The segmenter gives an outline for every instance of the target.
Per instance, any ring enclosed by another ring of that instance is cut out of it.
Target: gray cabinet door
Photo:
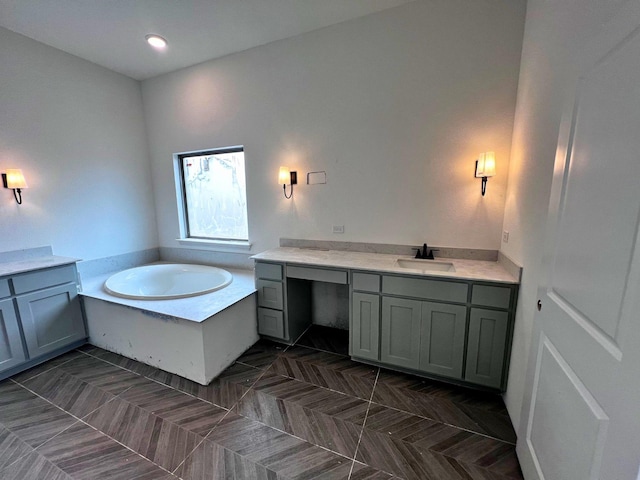
[[[0,301],[0,373],[21,363],[26,359],[17,319],[15,313],[12,299]]]
[[[374,360],[379,360],[380,305],[380,299],[378,295],[354,292],[352,295],[352,306],[350,332],[351,340],[351,355],[362,358]]]
[[[423,302],[422,307],[420,339],[420,356],[419,369],[426,372],[454,378],[461,379],[463,374],[463,364],[465,345],[466,315],[466,307],[458,305],[453,305],[428,302]]]
[[[259,307],[258,310],[258,331],[260,334],[278,338],[285,338],[284,319],[282,311]]]
[[[470,314],[469,330],[467,350],[467,358],[465,374],[465,380],[490,387],[500,388],[502,384],[509,314],[505,312],[472,308]]]
[[[420,329],[421,317],[421,301],[398,298],[382,297],[381,336],[381,361],[406,368],[418,369],[419,363]]]
[[[86,338],[86,333],[78,296],[76,283],[46,289],[17,297],[18,309],[23,328],[29,356],[34,358],[65,346],[75,341]]]

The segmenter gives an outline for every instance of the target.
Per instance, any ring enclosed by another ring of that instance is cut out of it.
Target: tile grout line
[[[67,411],[35,392],[14,380],[9,377],[9,380],[24,389],[75,419],[76,421],[40,444],[36,447],[32,447],[24,442],[15,432],[3,425],[3,427],[13,434],[23,443],[33,450],[32,451],[20,457],[9,465],[3,467],[3,469],[15,464],[17,461],[34,452],[43,457],[50,463],[58,468],[70,477],[71,475],[37,450],[52,440],[80,423],[87,426],[103,435],[122,446],[136,455],[167,472],[172,474],[172,472],[150,460],[139,453],[103,432],[94,427],[83,420],[85,418],[109,403],[115,400],[116,396],[104,404],[90,412],[81,418]],[[54,367],[46,371],[53,370]]]
[[[370,397],[362,427],[354,453],[353,460],[349,474],[348,479],[351,479],[357,456],[363,433],[366,426],[366,422],[368,417],[370,408],[372,403],[372,401],[379,376],[380,372],[380,368],[378,368],[372,391]]]
[[[374,404],[379,405],[386,408],[417,417],[450,427],[472,434],[476,435],[492,440],[503,443],[507,445],[515,446],[516,444],[503,439],[479,432],[462,427],[452,424],[447,423],[427,416],[415,413],[395,407],[383,404],[376,402],[371,402]]]
[[[77,420],[75,422],[52,437],[46,440],[35,448],[31,447],[35,451],[51,440],[77,424],[81,423],[106,436],[117,443],[121,445],[152,464],[173,475],[173,472],[160,465],[152,460],[137,452],[101,430],[93,426],[84,420],[94,413],[107,405],[116,399],[116,398],[129,404],[137,408],[140,408],[148,413],[157,417],[154,412],[150,412],[145,409],[134,404],[120,397],[120,396],[136,386],[134,384],[124,390],[113,397],[103,404],[93,410],[82,417],[79,417],[65,410],[27,387],[12,379],[10,380],[26,390],[52,405]],[[97,359],[122,370],[152,381],[168,388],[170,388],[186,395],[217,407],[219,406],[217,405],[199,398],[160,382],[107,361],[103,359],[85,352],[81,352],[90,357]],[[219,407],[226,411],[225,415],[220,419],[217,423],[207,434],[198,445],[199,446],[204,440],[228,414],[230,410],[223,407]],[[177,427],[183,430],[187,430],[171,421],[158,416],[164,421]],[[61,364],[51,368],[42,373],[50,371],[68,362],[65,362]],[[81,379],[78,380],[88,385],[92,386],[92,385]],[[76,377],[64,371],[64,373],[75,378]],[[29,380],[36,378],[39,374],[29,379]],[[182,465],[183,461],[178,467]]]
[[[224,410],[229,411],[230,409],[185,391],[168,384],[162,382],[158,380],[139,373],[116,364],[100,357],[85,352],[81,352],[86,355],[95,358],[108,364],[138,376],[165,387],[171,389],[188,396],[196,399]],[[145,365],[148,365],[133,359],[128,359]],[[170,372],[162,371],[169,374],[179,376]],[[114,352],[109,352],[118,355],[121,355]],[[158,368],[156,367],[148,366],[152,368]],[[129,358],[122,356],[125,358]]]
[[[54,369],[66,364],[76,359],[77,358],[72,358],[45,370],[21,381],[16,380],[11,377],[10,378],[12,381],[22,386],[23,383],[30,381],[44,374],[49,372]],[[41,364],[35,366],[31,368],[35,368],[43,364]],[[16,376],[20,374],[19,372]],[[76,350],[71,350],[74,351]],[[66,352],[69,353],[71,352]]]
[[[262,378],[271,367],[272,361],[268,367],[263,370],[258,368],[251,365],[247,365],[241,362],[237,362],[260,371],[260,375],[251,384],[247,389],[233,405],[229,408],[225,414],[207,434],[202,439],[191,451],[173,471],[172,474],[175,474],[178,470],[186,461],[204,442],[213,432],[217,427],[219,425],[247,394],[252,387]],[[286,351],[289,347],[288,344],[282,352]],[[244,456],[240,455],[241,457],[245,458]]]

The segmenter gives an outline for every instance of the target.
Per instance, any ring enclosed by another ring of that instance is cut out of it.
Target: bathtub
[[[192,265],[158,263],[130,269],[115,273],[108,273],[82,280],[82,292],[90,343],[97,346],[205,385],[217,376],[248,348],[258,340],[256,295],[253,271]],[[195,287],[177,293],[175,285]],[[121,289],[121,284],[130,286]]]
[[[146,300],[165,300],[183,298],[205,294],[219,290],[229,285],[233,280],[232,274],[225,270],[217,267],[187,264],[152,264],[122,271],[111,276],[106,280],[104,287],[107,292],[118,297],[124,298]]]

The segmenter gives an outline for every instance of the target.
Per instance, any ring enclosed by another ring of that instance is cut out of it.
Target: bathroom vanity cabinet
[[[0,278],[0,380],[74,348],[84,343],[86,339],[86,329],[78,294],[77,274],[75,264],[68,264],[49,268],[39,269]]]
[[[353,269],[325,268],[297,264],[256,261],[256,287],[258,291],[258,328],[260,334],[292,344],[311,322],[310,281],[349,284],[349,310],[350,355],[353,359],[407,372],[475,386],[505,390],[518,288],[518,284],[394,273],[386,273]]]
[[[497,389],[505,388],[517,291],[517,285],[488,284],[471,281],[452,281],[418,278],[410,276],[366,274],[369,281],[364,285],[361,273],[354,272],[352,286],[352,307],[350,323],[351,353],[352,357],[421,374],[427,374],[466,383]]]

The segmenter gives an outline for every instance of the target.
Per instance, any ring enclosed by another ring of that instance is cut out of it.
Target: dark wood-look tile
[[[461,403],[452,401],[442,396],[430,395],[417,389],[407,388],[398,388],[388,383],[378,381],[372,398],[373,402],[390,407],[482,434],[494,437],[515,444],[516,437],[508,415],[494,412],[480,408],[473,408]]]
[[[192,381],[176,375],[166,372],[160,371],[148,377],[161,383],[204,400],[225,408],[232,408],[240,398],[264,372],[259,369],[246,365],[235,363],[225,370],[208,385],[204,386]]]
[[[342,355],[348,356],[349,334],[348,330],[343,330],[317,325],[312,325],[296,344]]]
[[[226,414],[227,410],[192,396],[153,381],[145,379],[145,383],[133,387],[119,397],[163,419],[173,423],[182,428],[197,434],[203,437],[207,435]]]
[[[25,371],[15,375],[11,379],[19,383],[22,383],[36,376],[46,372],[58,366],[74,359],[84,357],[85,355],[77,351],[72,351],[31,368]]]
[[[0,478],[3,480],[72,480],[74,479],[36,451],[33,451],[5,468],[0,468]]]
[[[81,348],[83,352],[112,364],[143,376],[150,376],[162,371],[157,368],[119,354],[112,352],[93,346],[84,346],[79,348]]]
[[[94,347],[86,352],[103,360],[176,389],[197,397],[225,408],[231,408],[253,383],[264,371],[248,365],[235,363],[226,369],[208,385],[204,386],[190,380],[128,358],[118,354]]]
[[[464,387],[424,378],[413,375],[405,374],[381,368],[378,380],[378,384],[388,387],[422,394],[447,400],[470,407],[507,415],[507,411],[501,396],[499,394],[473,389],[469,387]]]
[[[310,442],[351,458],[354,456],[359,436],[366,414],[368,403],[358,398],[342,394],[279,375],[271,374],[259,379],[235,407],[240,414],[304,439]]]
[[[9,381],[0,382],[0,424],[8,429],[21,440],[30,446],[35,448],[75,423],[77,420],[67,413],[35,395],[19,385]]]
[[[59,468],[77,480],[95,480],[99,479],[118,480],[155,480],[175,478],[169,473],[137,454],[119,444],[104,434],[80,422],[57,436],[55,441],[47,442],[36,450]]]
[[[229,480],[277,480],[278,476],[276,472],[260,464],[253,462],[239,454],[214,443],[205,441],[198,447],[174,474],[185,480],[216,480],[220,479]]]
[[[179,474],[194,471],[192,464],[205,461],[213,464],[213,460],[206,460],[207,455],[220,458],[219,448],[221,447],[265,469],[259,471],[264,475],[274,471],[279,479],[347,479],[352,465],[352,461],[290,435],[244,417],[230,413],[212,432],[201,446],[201,451],[188,459]],[[183,478],[227,478],[213,475],[207,476],[186,476]],[[273,475],[266,478],[275,478]],[[243,478],[255,478],[250,476]]]
[[[389,468],[384,464],[376,464],[377,458],[366,456],[375,453],[375,445],[368,443],[373,441],[386,451],[391,451],[394,456],[402,458],[408,451],[412,456],[417,452],[421,458],[427,452],[439,454],[455,460],[463,465],[472,466],[476,469],[488,470],[490,474],[499,475],[515,479],[522,479],[519,468],[514,445],[410,414],[374,404],[369,410],[362,441],[358,454],[358,459],[366,463],[383,468]],[[399,471],[391,470],[398,475],[403,473]]]
[[[23,383],[23,386],[33,391],[55,405],[72,414],[79,418],[83,417],[90,413],[114,398],[115,396],[102,389],[93,386],[71,375],[56,367],[45,374],[47,375],[39,375]]]
[[[352,472],[349,480],[394,480],[398,478],[392,475],[356,461],[354,463]]]
[[[237,360],[238,362],[258,368],[265,369],[269,367],[278,356],[281,353],[286,349],[286,345],[281,344],[265,339],[260,339],[259,341],[241,355]]]
[[[32,452],[33,449],[4,427],[0,426],[0,471],[13,463],[22,457]],[[1,475],[0,478],[4,478]]]
[[[273,362],[272,369],[276,373],[319,386],[330,389],[349,395],[358,397],[368,401],[371,396],[375,382],[377,372],[377,368],[356,362],[344,356],[299,346],[294,346],[283,353]]]
[[[114,395],[118,395],[133,386],[141,384],[147,381],[144,377],[124,369],[92,356],[82,354],[82,357],[73,359],[59,366],[59,369],[91,385]]]
[[[153,462],[170,471],[175,470],[191,451],[202,441],[203,437],[178,426],[126,401],[116,398],[84,419],[85,422]]]

